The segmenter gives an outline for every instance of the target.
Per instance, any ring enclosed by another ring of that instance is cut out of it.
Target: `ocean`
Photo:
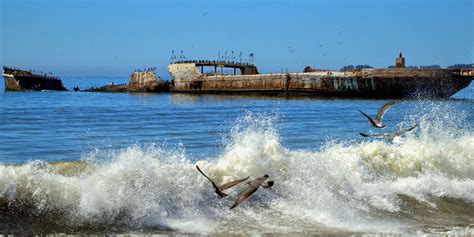
[[[371,127],[358,109],[373,116],[387,100],[332,99],[300,97],[295,98],[229,95],[149,94],[69,92],[5,92],[2,81],[0,88],[0,234],[88,234],[241,235],[368,235],[420,235],[429,234],[452,235],[474,235],[474,83],[447,100],[410,99],[397,102],[386,114],[383,121],[387,127],[382,130]],[[226,190],[230,196],[219,200],[211,185],[195,168],[196,163],[207,174],[219,183],[249,176],[253,178],[268,174],[275,184],[271,189],[260,189],[236,209],[229,209],[245,185]],[[62,77],[66,88],[100,86],[109,83],[126,83],[128,78]],[[360,132],[372,133],[397,131],[418,124],[413,131],[395,142],[359,136]]]

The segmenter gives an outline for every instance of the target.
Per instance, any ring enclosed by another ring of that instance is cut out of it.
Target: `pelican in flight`
[[[221,185],[218,185],[210,178],[196,165],[197,170],[205,177],[210,181],[213,187],[216,194],[221,198],[228,196],[229,195],[223,192],[223,191],[232,187],[236,185],[245,181],[251,177],[249,176],[245,178],[228,182]]]
[[[239,196],[235,202],[230,208],[231,209],[235,208],[247,199],[254,193],[258,190],[259,187],[267,188],[271,188],[273,186],[274,182],[268,180],[269,176],[269,175],[266,174],[263,176],[250,181],[245,182],[249,186],[239,194]]]

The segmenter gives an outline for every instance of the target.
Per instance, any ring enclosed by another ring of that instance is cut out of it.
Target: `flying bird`
[[[265,175],[254,180],[248,181],[245,183],[249,186],[240,193],[239,196],[235,202],[230,208],[231,209],[235,208],[243,202],[259,189],[260,185],[264,188],[270,188],[273,186],[274,182],[272,181],[268,181],[269,175],[265,174]]]
[[[370,116],[363,112],[359,110],[358,111],[364,115],[366,117],[367,117],[369,124],[377,128],[382,128],[386,127],[386,126],[382,124],[382,119],[386,111],[392,106],[396,103],[400,101],[398,100],[394,100],[385,104],[379,109],[375,118],[376,119],[372,119]]]
[[[399,141],[402,135],[403,135],[406,133],[410,132],[418,126],[418,124],[415,124],[415,125],[409,128],[399,130],[399,131],[391,133],[379,133],[373,134],[363,133],[359,133],[361,136],[366,137],[381,137],[388,141],[392,142],[393,141]]]
[[[228,196],[229,195],[223,192],[223,191],[232,187],[236,185],[245,181],[251,177],[249,176],[247,177],[242,179],[236,180],[229,182],[223,184],[219,186],[211,179],[205,174],[202,172],[200,168],[196,165],[197,170],[205,177],[210,181],[216,193],[221,198]]]

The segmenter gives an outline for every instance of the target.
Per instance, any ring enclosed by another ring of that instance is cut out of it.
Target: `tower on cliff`
[[[402,55],[401,51],[398,58],[396,58],[396,68],[405,68],[405,59]]]

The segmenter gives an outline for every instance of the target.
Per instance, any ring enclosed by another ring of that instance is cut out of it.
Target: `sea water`
[[[394,105],[384,116],[385,130],[374,129],[357,110],[373,115],[388,100],[366,100],[210,95],[62,92],[6,92],[0,86],[0,234],[43,234],[54,233],[81,234],[267,234],[271,235],[354,234],[474,234],[474,84],[447,100],[406,99]],[[244,185],[228,190],[229,196],[221,201],[214,192],[210,184],[195,168],[196,164],[219,183],[248,176],[253,178],[268,174],[275,184],[271,190],[261,188],[238,208],[228,210]],[[87,78],[71,77],[62,79],[67,88],[99,86],[109,83],[124,83],[128,78]],[[419,126],[397,142],[361,137],[358,132],[372,133],[396,131],[415,125]]]

